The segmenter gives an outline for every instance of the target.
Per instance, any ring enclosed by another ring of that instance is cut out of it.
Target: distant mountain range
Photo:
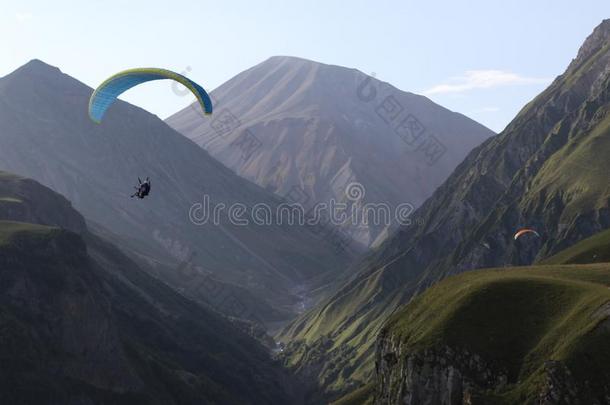
[[[88,100],[93,90],[59,70],[35,59],[0,80],[0,168],[34,179],[64,195],[81,211],[96,232],[114,240],[124,250],[153,269],[156,276],[197,299],[211,303],[230,315],[271,322],[286,319],[305,305],[302,295],[306,285],[321,287],[337,276],[336,271],[344,269],[353,256],[350,245],[337,243],[325,233],[304,227],[273,224],[257,226],[250,220],[250,226],[236,225],[223,216],[220,224],[195,225],[189,216],[190,209],[207,195],[213,204],[244,204],[249,211],[257,203],[276,208],[282,201],[269,192],[235,175],[193,142],[185,138],[152,114],[121,101],[114,104],[101,124],[94,124],[87,115]],[[148,176],[152,179],[152,194],[143,201],[128,198],[138,177]]]
[[[237,75],[212,92],[216,110],[213,120],[205,119],[195,103],[165,120],[168,124],[200,145],[214,157],[241,176],[292,201],[310,207],[316,203],[328,203],[332,200],[348,203],[350,214],[354,205],[357,218],[365,216],[367,220],[347,220],[341,230],[365,246],[375,245],[389,235],[398,224],[392,212],[391,221],[375,221],[374,214],[363,209],[364,204],[386,203],[393,208],[406,202],[416,207],[422,204],[473,148],[494,134],[488,129],[463,115],[449,111],[424,97],[403,91],[354,69],[324,64],[294,57],[275,56]],[[357,183],[364,188],[364,195],[357,201],[345,195],[349,184]],[[240,146],[246,139],[255,140],[255,145],[245,154]]]
[[[597,232],[610,227],[610,190],[608,179],[610,166],[610,20],[605,20],[587,39],[565,72],[534,100],[525,106],[504,131],[473,150],[452,174],[414,214],[412,226],[406,226],[353,268],[354,276],[337,293],[294,321],[281,333],[280,338],[288,344],[286,361],[304,374],[316,376],[329,393],[343,392],[370,380],[373,371],[376,336],[387,319],[397,308],[434,283],[449,275],[477,268],[526,265],[545,258]],[[514,231],[525,226],[536,229],[540,235],[513,240]]]

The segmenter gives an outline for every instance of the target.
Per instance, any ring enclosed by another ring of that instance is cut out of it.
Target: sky
[[[183,73],[210,91],[240,72],[274,55],[289,55],[357,69],[390,83],[399,89],[425,95],[440,105],[468,116],[496,131],[501,131],[522,107],[563,72],[584,40],[603,19],[610,17],[610,1],[606,0],[450,1],[332,1],[274,1],[258,0],[138,1],[97,0],[77,1],[0,0],[0,77],[35,58],[43,60],[92,87],[119,70],[135,67],[162,67]],[[194,101],[190,95],[167,82],[157,82],[131,90],[122,98],[164,118]]]

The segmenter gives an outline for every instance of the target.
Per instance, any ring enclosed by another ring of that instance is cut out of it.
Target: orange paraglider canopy
[[[516,232],[514,236],[514,240],[516,240],[523,235],[528,233],[532,233],[539,237],[541,236],[534,230],[530,228],[521,228]]]

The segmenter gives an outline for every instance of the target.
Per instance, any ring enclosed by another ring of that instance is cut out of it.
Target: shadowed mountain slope
[[[232,315],[271,320],[284,319],[296,310],[302,300],[293,292],[344,267],[351,255],[348,249],[336,246],[323,236],[303,227],[273,224],[257,226],[250,220],[247,227],[229,220],[228,208],[236,203],[244,204],[248,212],[242,213],[246,219],[254,205],[259,203],[275,209],[281,201],[272,194],[234,174],[192,142],[176,132],[159,119],[141,109],[120,101],[112,106],[101,124],[94,124],[86,114],[91,89],[55,68],[35,59],[0,80],[0,168],[32,178],[66,196],[87,219],[117,239],[122,248],[156,267],[156,275],[178,288],[191,287],[194,280],[176,272],[179,262],[187,262],[199,279],[207,277],[235,296],[244,296],[243,303],[250,311],[234,310],[209,293],[194,292],[197,299],[213,301]],[[152,192],[145,200],[129,199],[136,178],[147,176],[152,179]],[[204,194],[210,198],[209,220],[204,224],[202,208],[190,215],[192,205],[204,203]],[[226,206],[218,224],[213,223],[212,211],[219,203]]]
[[[111,244],[88,231],[83,218],[66,199],[32,180],[1,173],[0,178],[0,324],[0,402],[16,404],[177,404],[293,403],[291,378],[278,366],[271,361],[267,350],[254,340],[240,331],[222,316],[187,299],[151,276]]]

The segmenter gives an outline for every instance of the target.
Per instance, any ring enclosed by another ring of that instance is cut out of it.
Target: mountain
[[[95,124],[87,117],[87,107],[91,89],[57,69],[36,59],[0,79],[0,168],[34,179],[67,197],[86,218],[92,228],[112,239],[133,257],[153,267],[156,276],[198,299],[212,303],[231,315],[265,321],[276,321],[288,318],[303,305],[302,291],[307,284],[323,285],[354,256],[347,246],[339,246],[325,234],[308,228],[275,223],[256,225],[250,219],[248,227],[229,219],[227,209],[237,203],[245,205],[244,218],[249,219],[254,204],[262,204],[275,211],[282,200],[234,174],[192,142],[173,130],[160,119],[141,109],[120,101],[114,104],[101,124]],[[128,198],[138,177],[151,177],[153,193],[143,201]],[[203,218],[203,204],[209,196],[210,211],[224,203],[225,209],[217,222],[212,218],[205,224]]]
[[[540,264],[574,264],[597,263],[606,263],[610,262],[610,229],[598,233],[552,256],[541,261]]]
[[[0,172],[0,365],[0,403],[15,404],[220,404],[259,404],[298,403],[293,381],[269,356],[268,350],[238,329],[221,315],[189,300],[154,278],[110,243],[89,231],[83,218],[66,199],[34,181]]]
[[[352,392],[347,394],[336,401],[332,402],[332,405],[373,405],[375,385],[372,382],[366,385],[357,389]]]
[[[406,202],[417,208],[442,183],[467,153],[493,134],[490,130],[462,115],[443,108],[425,97],[405,92],[354,69],[318,63],[294,57],[275,56],[237,75],[212,92],[217,116],[212,120],[205,120],[195,104],[166,119],[168,124],[194,141],[239,175],[273,192],[309,207],[316,203],[345,202],[352,217],[343,222],[342,231],[364,245],[376,244],[386,237],[398,223],[393,214],[397,206]],[[363,205],[382,203],[390,206],[389,220],[378,218]],[[245,155],[240,147],[244,138],[257,139],[257,146]],[[359,183],[364,189],[364,195],[347,193],[351,183]]]
[[[408,302],[421,291],[448,275],[477,268],[526,265],[549,256],[595,233],[610,227],[610,190],[608,184],[610,136],[610,20],[605,20],[586,40],[570,65],[546,90],[525,106],[503,132],[474,149],[449,177],[414,214],[412,225],[404,227],[352,269],[355,276],[335,294],[287,326],[279,337],[288,344],[285,361],[303,374],[321,375],[319,380],[328,392],[344,392],[369,380],[373,371],[374,342],[385,321],[399,306]],[[512,238],[516,230],[525,226],[534,227],[541,237],[528,235],[516,241]]]
[[[430,288],[392,316],[379,335],[375,359],[376,369],[375,404],[435,404],[460,405],[465,403],[509,405],[538,404],[606,404],[610,402],[610,285],[610,263],[592,265],[542,266],[475,271],[449,278]]]

